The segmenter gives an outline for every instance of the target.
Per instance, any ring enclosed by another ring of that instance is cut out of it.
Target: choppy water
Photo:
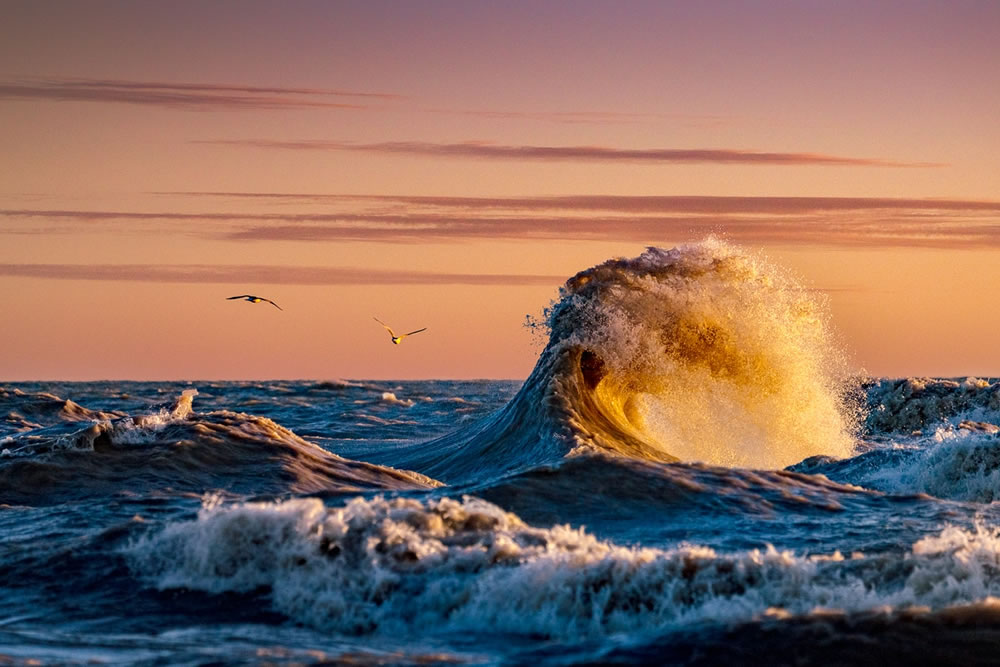
[[[635,662],[674,664],[993,664],[1000,646],[1000,470],[1000,383],[991,379],[861,381],[846,374],[830,340],[821,304],[774,268],[725,244],[710,242],[597,266],[571,279],[548,314],[549,343],[526,382],[380,382],[16,383],[0,388],[0,659],[10,661],[204,664],[347,662],[385,664],[458,662],[528,664]]]

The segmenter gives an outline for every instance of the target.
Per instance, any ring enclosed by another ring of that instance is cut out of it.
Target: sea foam
[[[159,589],[190,588],[214,593],[268,590],[274,609],[312,627],[345,634],[384,633],[404,635],[489,627],[504,632],[573,639],[615,633],[655,632],[690,622],[750,620],[768,615],[799,615],[821,610],[859,611],[920,606],[936,609],[979,602],[1000,594],[1000,535],[995,528],[946,526],[937,534],[918,540],[904,553],[800,555],[771,547],[727,554],[694,544],[665,549],[620,546],[567,526],[537,528],[487,502],[474,499],[359,498],[333,509],[314,498],[223,506],[209,499],[196,520],[171,524],[127,547],[132,571]]]

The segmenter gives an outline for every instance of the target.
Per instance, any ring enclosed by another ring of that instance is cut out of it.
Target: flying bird
[[[373,317],[373,319],[383,326],[389,333],[393,344],[399,345],[404,338],[411,335],[419,333],[426,330],[426,327],[397,336],[389,326],[377,318]]]
[[[227,300],[244,299],[252,303],[256,303],[265,302],[269,303],[274,306],[280,310],[284,310],[275,303],[269,299],[264,298],[257,296],[246,294],[244,295],[240,295],[229,297],[228,296]]]

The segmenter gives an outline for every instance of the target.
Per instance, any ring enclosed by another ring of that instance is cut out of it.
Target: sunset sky
[[[565,278],[610,257],[638,255],[647,245],[671,246],[715,234],[760,251],[829,299],[834,327],[854,367],[879,375],[1000,375],[1000,3],[988,1],[550,2],[54,2],[0,2],[0,379],[524,378],[541,347],[523,323],[550,303]],[[428,331],[393,347],[373,315],[404,331],[428,326]],[[244,292],[271,298],[285,310],[224,299]]]

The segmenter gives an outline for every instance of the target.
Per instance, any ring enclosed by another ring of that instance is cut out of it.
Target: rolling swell
[[[48,392],[26,392],[19,389],[0,387],[0,414],[4,415],[0,424],[0,436],[11,433],[27,431],[69,421],[104,420],[125,416],[120,413],[91,410],[80,405],[69,399],[63,399]]]
[[[810,475],[787,471],[759,471],[711,466],[699,463],[669,464],[615,456],[592,455],[567,458],[556,465],[538,467],[482,484],[459,487],[449,494],[466,493],[490,501],[532,523],[544,525],[564,522],[595,527],[603,533],[625,531],[637,524],[648,524],[651,517],[663,518],[657,528],[678,526],[681,533],[688,529],[687,520],[705,521],[707,517],[769,517],[851,511],[878,511],[888,503],[898,499],[888,499],[883,494],[834,482],[821,475]]]
[[[521,390],[503,409],[488,420],[404,452],[405,465],[447,482],[472,481],[554,462],[570,454],[599,452],[657,461],[700,461],[717,465],[778,469],[817,454],[844,456],[851,454],[858,411],[847,398],[851,385],[844,362],[834,349],[824,310],[813,295],[765,261],[718,240],[709,240],[668,250],[651,248],[635,259],[613,259],[573,276],[561,289],[558,302],[546,311],[549,341]]]
[[[186,391],[175,403],[144,415],[108,417],[112,415],[79,408],[91,421],[68,421],[19,433],[0,439],[0,503],[23,504],[59,502],[96,493],[148,493],[160,490],[201,494],[207,490],[224,490],[241,494],[300,493],[342,493],[379,489],[434,488],[438,483],[420,474],[346,459],[326,451],[267,418],[223,410],[200,414],[193,411],[192,400],[197,391]],[[51,403],[73,403],[52,397]]]
[[[591,664],[612,665],[661,664],[714,667],[728,665],[777,667],[811,665],[863,666],[907,665],[911,667],[956,664],[968,666],[992,666],[996,664],[995,648],[1000,640],[1000,605],[994,598],[981,602],[935,610],[912,606],[901,610],[881,609],[850,613],[820,608],[805,615],[766,614],[750,622],[722,625],[707,625],[647,638],[624,641],[609,647],[598,641],[577,644],[559,643],[517,656],[519,664]]]

